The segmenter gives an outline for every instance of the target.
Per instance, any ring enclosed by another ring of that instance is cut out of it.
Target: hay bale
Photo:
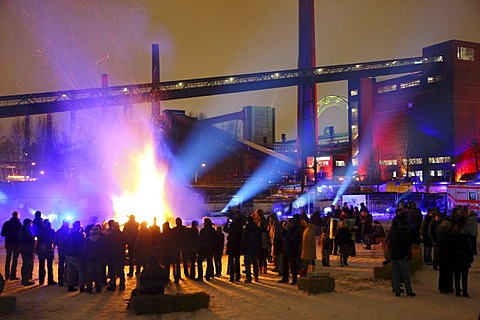
[[[305,276],[307,277],[302,277],[298,279],[298,286],[299,290],[306,291],[311,294],[315,294],[327,292],[333,292],[335,289],[335,279],[328,274],[312,273]]]
[[[16,307],[16,297],[12,296],[1,296],[0,299],[0,315],[7,315],[13,313]]]
[[[408,260],[409,270],[410,273],[414,273],[422,268],[423,264],[423,255],[420,247],[415,245],[412,249],[412,260]],[[375,279],[385,279],[390,280],[392,277],[392,263],[388,263],[380,267],[373,267],[373,274]]]
[[[199,293],[168,295],[140,295],[132,296],[129,303],[128,308],[136,314],[159,314],[175,312],[189,312],[198,310],[203,308],[207,309],[208,307],[210,298],[208,294],[204,292],[199,292]]]
[[[422,251],[420,246],[413,246],[412,249],[412,260],[408,261],[409,265],[409,269],[412,274],[416,271],[421,269],[424,263],[423,260],[423,256]]]
[[[392,267],[391,262],[380,267],[374,267],[373,270],[373,275],[375,279],[386,279],[388,280],[392,278]]]

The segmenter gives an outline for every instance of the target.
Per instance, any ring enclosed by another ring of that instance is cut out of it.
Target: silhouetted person
[[[153,219],[153,224],[148,228],[151,230],[152,236],[152,252],[156,254],[157,252],[158,254],[158,246],[160,241],[161,231],[160,227],[157,224],[157,219],[155,216]]]
[[[198,237],[199,233],[198,222],[195,220],[193,220],[190,227],[186,228],[185,233],[185,238],[184,240],[185,244],[184,248],[185,248],[184,264],[187,260],[187,267],[189,270],[188,277],[191,279],[195,279],[196,273],[196,263],[197,257]]]
[[[232,220],[228,221],[224,229],[227,234],[228,234],[227,239],[226,253],[228,256],[228,267],[230,278],[229,282],[240,281],[241,276],[240,269],[241,241],[243,232],[242,217],[240,213],[237,213]]]
[[[295,285],[297,281],[298,271],[297,260],[300,254],[300,250],[302,238],[302,232],[297,222],[292,218],[290,218],[287,223],[285,228],[282,231],[282,236],[284,247],[283,275],[282,279],[277,282],[282,283],[289,283],[289,270],[292,275],[292,280],[291,284]]]
[[[22,228],[21,232],[20,247],[20,251],[22,258],[22,266],[21,270],[22,278],[22,286],[30,286],[36,283],[30,280],[32,270],[35,248],[35,240],[31,230],[32,224],[32,220],[27,218],[28,219],[24,219]]]
[[[207,268],[206,266],[205,278],[208,282],[214,275],[213,264],[213,256],[215,249],[216,238],[217,238],[215,229],[213,227],[212,221],[208,218],[204,218],[204,227],[200,231],[198,239],[198,254],[197,259],[198,277],[195,279],[198,281],[203,281],[203,261],[206,260]]]
[[[1,232],[1,236],[6,238],[5,239],[6,258],[5,265],[5,280],[19,280],[16,275],[18,259],[20,252],[19,250],[20,246],[20,238],[19,236],[22,229],[22,224],[20,221],[18,212],[14,211],[11,218],[3,224]]]
[[[161,264],[162,264],[165,270],[168,279],[170,279],[170,272],[171,266],[174,262],[173,241],[172,228],[171,230],[168,220],[162,224],[162,233],[160,239],[160,247],[159,251],[161,260]]]
[[[57,248],[58,254],[58,285],[63,286],[66,281],[66,250],[68,235],[70,229],[68,221],[63,221],[62,226],[56,231],[54,239],[54,244]]]
[[[79,290],[73,286],[76,284],[78,284],[80,288],[80,293],[85,291],[86,276],[85,263],[83,253],[84,248],[86,239],[81,225],[81,221],[75,221],[72,225],[67,238],[66,250],[67,264],[67,280],[68,292],[74,292]]]
[[[55,229],[52,229],[50,221],[45,218],[43,226],[40,230],[38,235],[38,239],[36,248],[36,252],[38,256],[39,260],[39,284],[43,285],[45,281],[46,274],[48,274],[48,285],[54,285],[57,283],[54,281],[53,272],[54,246]],[[45,261],[47,265],[47,269],[45,271]]]
[[[222,273],[222,258],[223,254],[225,237],[222,231],[222,227],[218,226],[216,229],[217,236],[215,246],[214,256],[215,276],[220,277]]]
[[[255,281],[258,281],[259,272],[258,259],[258,255],[260,251],[262,243],[262,235],[261,237],[262,230],[255,224],[252,216],[248,216],[246,222],[242,235],[241,252],[244,256],[246,272],[246,283],[252,283],[251,266],[253,263],[254,275]]]
[[[185,257],[185,250],[186,242],[185,244],[186,229],[181,218],[177,217],[175,221],[176,225],[172,230],[172,249],[174,261],[174,282],[178,284],[181,277],[181,265],[183,260],[183,264],[184,274],[187,278],[189,274],[188,269],[188,262]]]
[[[125,250],[127,243],[127,239],[124,233],[120,229],[118,223],[112,220],[108,222],[110,231],[106,238],[106,249],[108,269],[108,276],[110,280],[109,285],[106,290],[111,291],[115,291],[116,287],[116,279],[118,276],[119,282],[119,291],[125,290],[125,275],[124,271],[125,255]]]
[[[140,227],[135,244],[134,254],[136,265],[136,272],[138,275],[141,271],[141,268],[146,266],[149,258],[152,254],[152,237],[151,230],[147,226],[147,222],[143,221],[140,225]]]
[[[130,215],[129,220],[124,224],[123,231],[126,235],[127,239],[127,243],[128,251],[127,255],[129,266],[129,270],[128,275],[129,277],[133,277],[134,269],[134,256],[135,242],[137,238],[139,226],[139,223],[135,221],[135,217],[134,215]]]
[[[104,269],[106,255],[105,236],[102,234],[100,225],[94,225],[90,230],[88,237],[85,242],[84,249],[84,256],[86,267],[86,293],[92,293],[93,289],[93,285],[95,285],[95,289],[97,293],[101,293],[101,284],[105,274],[105,267]]]

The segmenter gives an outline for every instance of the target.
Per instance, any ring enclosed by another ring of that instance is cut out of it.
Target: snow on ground
[[[390,281],[373,279],[373,266],[380,266],[383,259],[381,248],[375,245],[371,251],[364,250],[362,245],[357,245],[357,256],[350,259],[348,267],[338,267],[338,256],[332,256],[331,268],[321,267],[321,261],[317,261],[317,271],[328,273],[334,277],[336,282],[335,292],[316,295],[310,295],[294,286],[276,282],[281,278],[270,271],[266,274],[260,274],[259,283],[229,282],[226,274],[209,282],[197,282],[187,279],[182,279],[179,285],[170,284],[165,291],[170,294],[206,291],[211,297],[209,309],[190,313],[176,313],[160,315],[148,315],[136,316],[125,308],[132,289],[136,287],[136,277],[127,279],[127,290],[111,292],[104,291],[100,294],[68,293],[66,287],[52,286],[38,286],[38,267],[34,269],[34,280],[37,284],[29,287],[22,287],[19,281],[8,281],[3,294],[17,296],[17,306],[15,312],[8,316],[0,315],[0,319],[54,319],[60,317],[67,319],[165,319],[206,319],[329,319],[440,319],[478,319],[480,315],[480,260],[477,255],[469,275],[469,299],[439,293],[437,289],[438,273],[428,266],[412,275],[412,285],[417,297],[408,297],[404,294],[400,297],[395,297],[391,290]],[[4,273],[5,250],[0,250],[0,270]],[[224,262],[224,270],[226,265],[226,256]],[[319,248],[317,254],[320,258]]]

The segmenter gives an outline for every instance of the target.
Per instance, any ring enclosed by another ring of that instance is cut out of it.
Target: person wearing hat
[[[101,283],[103,279],[104,275],[104,268],[106,257],[105,242],[105,238],[101,231],[101,225],[94,225],[91,229],[88,237],[85,242],[84,253],[87,271],[86,276],[86,293],[92,293],[93,289],[93,284],[95,284],[95,288],[97,293],[101,293]]]
[[[127,275],[129,277],[133,277],[134,271],[134,251],[135,245],[139,230],[139,223],[135,219],[135,215],[130,215],[129,220],[125,223],[123,227],[123,231],[127,238],[127,248],[128,246],[127,256],[129,267],[129,271]]]

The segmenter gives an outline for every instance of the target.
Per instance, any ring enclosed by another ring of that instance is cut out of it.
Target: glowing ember
[[[112,202],[115,215],[114,219],[121,224],[125,223],[131,214],[135,215],[137,222],[146,221],[149,225],[153,224],[153,218],[157,216],[157,224],[160,224],[173,216],[166,199],[165,185],[167,173],[167,165],[163,163],[160,164],[156,161],[154,151],[152,146],[148,146],[145,150],[143,154],[132,155],[127,164],[121,164],[117,165],[117,177],[120,181],[120,186],[123,193],[121,196],[112,196]]]

